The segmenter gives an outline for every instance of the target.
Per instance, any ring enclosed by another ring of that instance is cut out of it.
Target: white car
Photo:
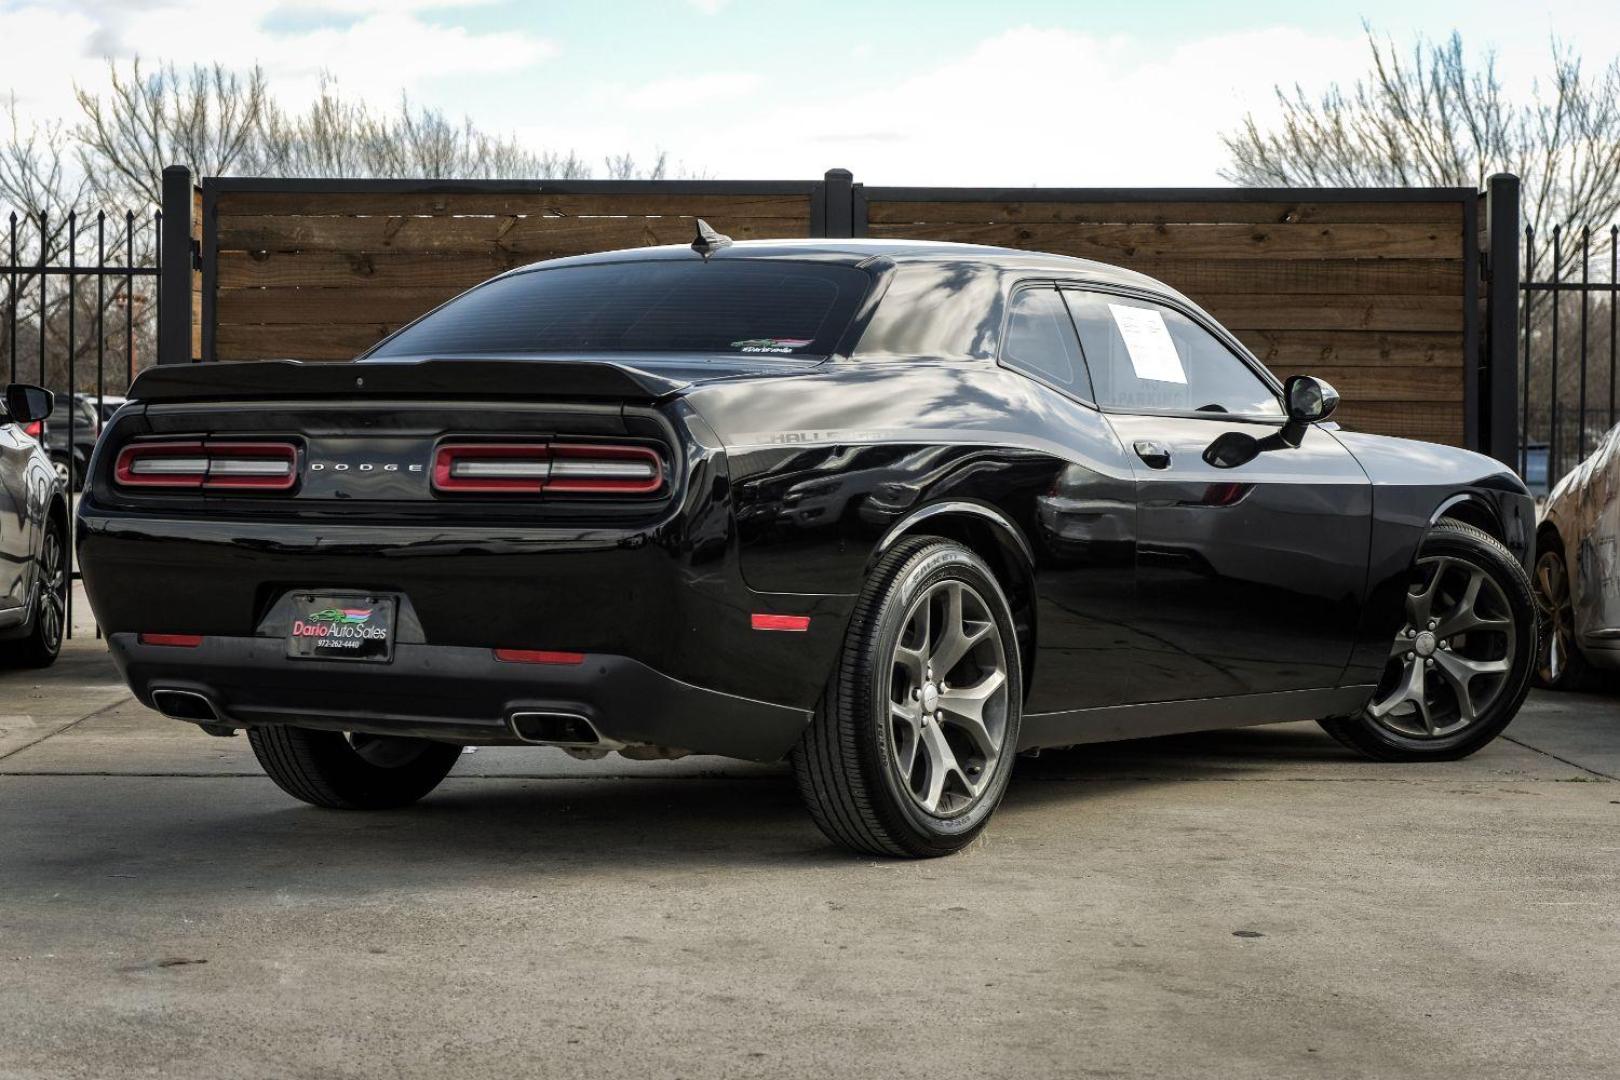
[[[1558,482],[1548,497],[1539,529],[1533,588],[1545,622],[1536,680],[1540,685],[1557,689],[1577,689],[1590,683],[1595,669],[1620,671],[1620,562],[1616,556],[1620,538],[1620,425],[1606,433],[1596,450]]]

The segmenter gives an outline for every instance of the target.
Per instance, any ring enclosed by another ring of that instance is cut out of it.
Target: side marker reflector
[[[504,662],[561,665],[578,665],[584,662],[585,654],[577,652],[497,648],[493,650],[496,659]]]
[[[137,642],[144,645],[183,647],[199,647],[203,641],[202,635],[164,633],[139,633]]]
[[[779,631],[802,632],[809,630],[810,616],[753,613],[751,617],[752,629],[764,631]]]

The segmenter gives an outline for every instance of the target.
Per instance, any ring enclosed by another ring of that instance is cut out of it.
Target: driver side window
[[[1068,289],[1063,291],[1077,329],[1099,407],[1125,411],[1148,412],[1197,412],[1270,417],[1284,415],[1275,393],[1246,363],[1200,325],[1174,308],[1135,298]]]

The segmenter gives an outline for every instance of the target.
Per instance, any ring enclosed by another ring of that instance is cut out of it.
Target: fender
[[[1013,520],[991,504],[961,499],[948,499],[920,507],[893,525],[875,545],[866,566],[867,573],[886,551],[908,535],[940,532],[968,543],[986,561],[1003,584],[1014,618],[1026,700],[1034,682],[1037,634],[1036,565],[1033,549],[1024,533]],[[940,529],[941,524],[972,522],[976,529]],[[984,550],[986,538],[997,547],[995,551]],[[961,532],[978,535],[957,535]]]
[[[1489,516],[1493,524],[1491,531],[1494,535],[1500,535],[1502,523],[1501,518],[1494,508],[1471,492],[1465,492],[1452,495],[1441,502],[1429,517],[1431,526],[1443,517],[1450,516],[1457,517],[1447,512],[1463,504],[1476,508]],[[1457,520],[1464,520],[1460,516]]]
[[[1026,573],[1033,573],[1035,562],[1033,550],[1020,528],[998,509],[987,504],[963,500],[949,500],[927,505],[914,511],[891,527],[878,542],[868,562],[868,568],[899,540],[917,528],[922,522],[945,515],[966,515],[975,516],[989,523],[1003,544],[1009,544],[1021,557]]]
[[[1476,490],[1456,493],[1440,501],[1428,519],[1430,527],[1442,519],[1448,517],[1479,528],[1499,540],[1529,572],[1535,561],[1535,521],[1525,522],[1522,515],[1512,508],[1510,514],[1504,514],[1504,508],[1489,496],[1491,492]]]

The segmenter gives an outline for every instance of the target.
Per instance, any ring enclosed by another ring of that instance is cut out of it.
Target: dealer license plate
[[[391,660],[395,620],[396,602],[394,597],[360,593],[309,593],[297,595],[295,614],[288,632],[286,653],[289,658],[386,662]]]

